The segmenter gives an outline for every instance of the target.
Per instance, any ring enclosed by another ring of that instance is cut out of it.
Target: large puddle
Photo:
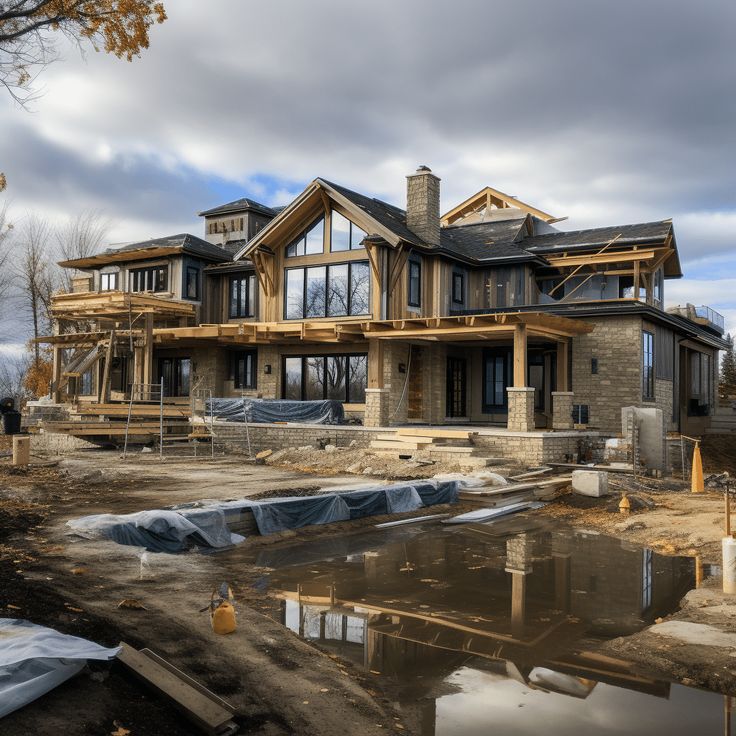
[[[422,708],[422,736],[471,736],[491,733],[566,736],[573,734],[658,734],[680,735],[730,733],[723,696],[646,677],[624,659],[594,653],[598,643],[637,631],[674,610],[682,596],[696,583],[694,559],[664,556],[599,534],[544,525],[528,528],[529,521],[511,520],[493,525],[472,525],[449,529],[438,524],[396,528],[258,551],[252,562],[271,569],[258,586],[280,601],[279,618],[286,627],[383,679],[397,701]]]

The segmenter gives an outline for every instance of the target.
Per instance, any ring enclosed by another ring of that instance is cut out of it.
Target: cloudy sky
[[[425,163],[441,177],[444,210],[487,184],[560,216],[570,216],[565,229],[673,218],[687,279],[667,283],[668,302],[708,303],[727,315],[729,328],[736,331],[736,258],[732,235],[736,230],[736,4],[722,0],[638,0],[476,1],[376,0],[370,2],[281,0],[259,3],[236,0],[167,0],[168,22],[152,30],[151,49],[131,64],[90,51],[84,59],[71,47],[40,78],[43,94],[27,112],[0,95],[0,168],[10,180],[6,199],[16,224],[32,210],[55,220],[93,208],[112,219],[111,243],[203,229],[196,211],[245,195],[270,204],[283,204],[317,175],[404,206],[405,175]],[[6,331],[1,340],[18,342]]]

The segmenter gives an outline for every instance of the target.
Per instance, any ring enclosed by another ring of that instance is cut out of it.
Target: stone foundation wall
[[[479,435],[473,439],[477,447],[488,449],[490,454],[496,454],[500,457],[511,459],[528,466],[541,465],[550,462],[575,462],[581,459],[587,462],[602,462],[607,435],[595,433],[518,433],[510,432],[505,434],[491,435]]]

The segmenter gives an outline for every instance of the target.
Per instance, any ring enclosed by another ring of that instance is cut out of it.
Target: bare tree
[[[29,398],[29,393],[25,387],[24,383],[26,374],[30,366],[30,357],[27,355],[14,356],[10,354],[4,354],[0,353],[0,398],[7,397],[11,397],[15,399],[16,407],[20,406],[23,400]]]
[[[71,260],[85,258],[93,255],[98,252],[108,233],[110,226],[110,221],[99,212],[91,210],[81,213],[56,230],[55,237],[61,260]],[[69,292],[72,287],[72,280],[77,272],[72,269],[63,268],[61,272],[60,279],[64,288]]]
[[[53,255],[51,247],[52,231],[47,221],[35,215],[29,215],[23,225],[15,246],[17,253],[16,273],[18,290],[24,307],[32,320],[34,340],[51,329],[51,298],[56,288],[56,273],[53,267]],[[41,351],[38,342],[34,342],[34,363],[37,367],[41,358]]]
[[[118,57],[131,61],[149,46],[149,31],[152,25],[164,22],[166,15],[163,3],[152,0],[0,0],[0,83],[22,105],[31,96],[30,87],[36,74],[46,65],[56,58],[55,34],[61,33],[79,45],[88,42],[97,50],[101,49]]]

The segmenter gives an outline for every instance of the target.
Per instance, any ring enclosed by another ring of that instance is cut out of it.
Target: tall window
[[[310,356],[293,356],[283,358],[283,379],[282,394],[285,399],[296,400],[318,400],[331,399],[351,403],[364,403],[367,384],[367,355],[363,354],[356,355]]]
[[[642,332],[642,387],[643,385],[642,395],[644,400],[652,400],[655,398],[654,387],[654,334],[646,330]]]
[[[511,351],[506,349],[498,350],[484,350],[483,357],[483,384],[482,401],[484,413],[493,413],[499,411],[506,411],[508,406],[506,389],[509,384]]]
[[[363,247],[362,242],[366,235],[366,233],[356,225],[335,210],[331,211],[331,243],[330,248],[332,252],[336,252],[359,249]]]
[[[154,291],[152,292],[168,291],[168,265],[162,265],[145,268],[130,270],[130,290],[134,292]]]
[[[256,389],[256,377],[257,355],[256,350],[246,350],[231,353],[230,372],[230,377],[234,384],[234,388],[239,389]]]
[[[408,261],[408,305],[414,307],[421,307],[421,260],[413,258]]]
[[[255,274],[251,274],[235,276],[230,279],[229,288],[229,317],[233,318],[244,317],[251,317],[255,315]]]
[[[200,269],[192,266],[187,266],[185,273],[185,286],[184,293],[186,299],[199,300],[199,293]]]
[[[653,300],[656,306],[662,308],[663,298],[663,288],[664,274],[661,268],[654,273],[653,280]]]
[[[286,247],[286,257],[292,257],[324,253],[324,219],[320,218],[318,221],[304,231],[293,241]]]
[[[284,313],[286,319],[297,319],[317,317],[330,317],[368,314],[370,302],[370,270],[368,261],[355,261],[348,263],[302,268],[285,269],[285,298]]]
[[[453,306],[463,306],[465,302],[465,273],[461,271],[453,271],[452,276],[452,293],[451,298]]]
[[[110,291],[118,289],[118,280],[119,274],[116,272],[112,273],[100,273],[100,291]]]
[[[711,356],[697,351],[691,351],[689,355],[690,367],[690,386],[688,408],[689,416],[704,416],[709,414],[712,398],[713,382]]]

